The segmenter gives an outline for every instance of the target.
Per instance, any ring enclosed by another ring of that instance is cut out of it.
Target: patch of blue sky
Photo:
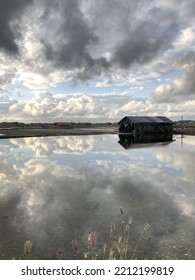
[[[163,84],[164,85],[172,85],[175,79],[180,78],[184,77],[182,76],[184,75],[182,70],[179,70],[175,71],[171,71],[168,73],[161,74],[158,78],[150,79],[149,78],[146,82],[142,82],[138,88],[138,86],[134,86],[134,89],[133,86],[129,87],[132,91],[132,93],[136,94],[136,97],[144,98],[148,98],[152,92],[154,92],[157,87]]]
[[[18,81],[16,83],[7,85],[6,88],[7,92],[9,92],[12,98],[13,99],[17,99],[17,101],[22,100],[31,100],[34,96],[34,91],[31,89],[30,89],[24,85],[23,84],[22,82]]]
[[[168,164],[164,163],[162,167],[162,168],[164,172],[164,173],[168,175],[169,174],[173,176],[180,176],[184,175],[184,170],[181,168],[172,168],[174,167],[170,164]]]
[[[10,149],[8,153],[6,155],[6,160],[9,164],[17,167],[17,169],[18,169],[24,166],[26,162],[27,162],[33,158],[34,158],[35,154],[33,153],[35,152],[30,149],[31,148],[27,149],[23,149],[18,148],[14,149]],[[0,150],[1,152],[1,148]]]
[[[97,166],[97,162],[100,161],[110,161],[114,162],[115,159],[116,161],[116,155],[113,153],[100,153],[102,152],[96,153],[91,152],[83,153],[71,153],[65,152],[61,154],[53,154],[51,157],[51,159],[55,161],[57,164],[64,165],[64,164],[67,165],[81,165],[90,164],[90,166]],[[118,154],[117,159],[119,159],[120,158]]]
[[[162,74],[158,80],[160,84],[162,83],[166,84],[170,84],[177,78],[182,78],[184,76],[184,72],[180,69],[176,70],[174,70],[167,73]]]
[[[89,95],[92,94],[106,94],[123,92],[128,90],[129,89],[129,85],[125,84],[126,85],[116,86],[115,85],[101,86],[103,87],[99,86],[97,87],[95,83],[85,84],[81,83],[83,84],[78,83],[74,85],[72,83],[68,82],[61,82],[63,83],[58,83],[56,86],[51,88],[52,93],[57,94],[62,93],[69,94],[80,93],[84,93]]]
[[[78,82],[74,84],[71,81],[58,83],[56,85],[43,90],[37,89],[38,90],[33,90],[25,86],[21,81],[17,80],[15,83],[7,85],[6,90],[12,94],[12,99],[16,98],[18,100],[31,100],[34,96],[35,92],[46,91],[52,92],[54,94],[69,94],[82,93],[90,95],[96,94],[101,96],[103,94],[110,94],[114,93],[117,94],[124,93],[128,93],[131,95],[135,95],[135,97],[146,98],[161,84],[170,84],[175,80],[173,79],[179,78],[183,76],[183,70],[178,70],[176,71],[172,71],[168,73],[161,74],[158,78],[149,79],[146,81],[137,82],[133,83],[124,82],[112,83],[105,86],[102,84],[100,80],[94,80],[88,83]]]

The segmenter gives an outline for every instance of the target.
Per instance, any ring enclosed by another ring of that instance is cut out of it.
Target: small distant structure
[[[68,122],[56,122],[53,124],[57,127],[62,128],[68,128],[72,126],[72,123]]]
[[[88,122],[81,123],[85,126],[90,126],[92,124],[89,122]]]
[[[118,122],[119,128],[119,132],[122,133],[138,134],[157,133],[172,133],[173,127],[173,122],[169,119],[167,117],[161,116],[152,117],[146,116],[126,116]]]

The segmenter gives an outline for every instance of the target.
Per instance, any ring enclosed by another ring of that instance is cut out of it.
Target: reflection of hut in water
[[[167,145],[174,141],[173,139],[173,135],[171,134],[162,134],[156,135],[142,134],[138,136],[129,135],[125,134],[127,135],[119,135],[119,139],[118,143],[122,145],[125,149],[133,148],[137,148],[153,146],[158,145]]]
[[[141,116],[125,116],[124,118],[119,121],[119,132],[126,133],[140,134],[145,133],[143,134],[152,133],[172,133],[173,126],[173,122],[167,118],[162,116],[151,117]]]

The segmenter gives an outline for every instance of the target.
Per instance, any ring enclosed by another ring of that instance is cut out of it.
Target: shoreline
[[[55,128],[39,128],[33,129],[35,128],[23,129],[0,129],[0,139],[20,138],[31,137],[39,137],[60,136],[74,136],[79,135],[77,136],[86,135],[90,135],[111,134],[118,134],[116,127],[114,128],[71,128],[65,129],[59,128],[61,129]]]
[[[117,126],[101,126],[101,127],[73,128],[5,128],[1,128],[0,131],[0,139],[22,138],[31,137],[39,137],[60,136],[77,136],[108,134],[124,134],[124,133],[120,133]],[[173,129],[173,134],[178,135],[195,135],[195,129],[187,128],[182,130],[178,129]],[[125,134],[129,135],[129,133],[125,133]]]

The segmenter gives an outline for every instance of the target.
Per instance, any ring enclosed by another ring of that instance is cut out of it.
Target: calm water
[[[0,140],[0,259],[25,259],[23,247],[26,240],[33,240],[33,247],[29,259],[56,259],[60,257],[55,254],[60,247],[64,259],[83,258],[83,254],[87,249],[87,236],[92,232],[98,232],[97,250],[101,251],[103,243],[109,243],[109,232],[111,223],[115,223],[116,229],[120,234],[120,225],[122,220],[126,220],[129,216],[133,219],[130,236],[130,255],[132,254],[145,225],[149,223],[150,227],[145,233],[136,250],[135,258],[142,259],[195,259],[195,137],[187,136],[182,140],[176,135],[175,141],[166,145],[133,145],[126,149],[119,143],[118,135],[98,135],[96,136],[76,136],[33,138]],[[79,248],[75,254],[70,245],[73,238],[79,242]],[[120,214],[119,207],[124,208],[124,216]],[[101,260],[101,255],[97,256]]]

